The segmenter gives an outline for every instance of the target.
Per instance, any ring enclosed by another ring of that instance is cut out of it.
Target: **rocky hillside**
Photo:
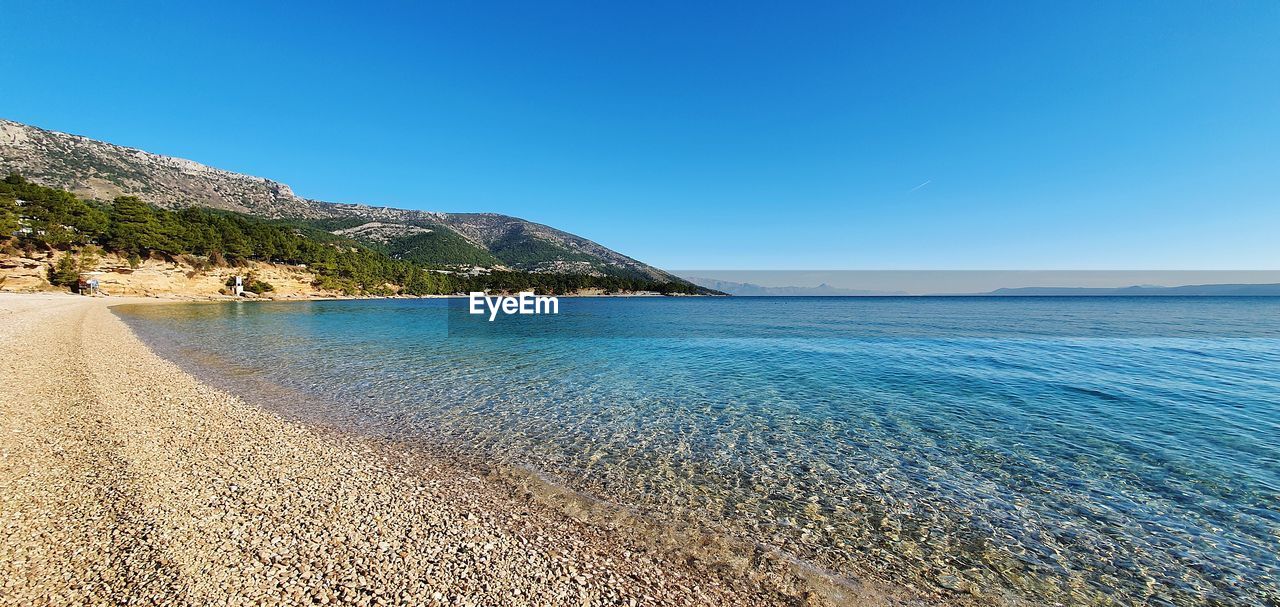
[[[214,168],[189,160],[174,158],[0,119],[0,175],[16,172],[37,183],[69,190],[82,196],[105,201],[120,195],[135,195],[164,208],[202,206],[276,219],[306,220],[363,241],[395,257],[431,264],[501,267],[540,272],[627,276],[675,282],[681,279],[586,239],[551,227],[503,215],[487,213],[445,213],[318,201],[300,197],[286,184]]]
[[[324,290],[315,286],[315,275],[298,266],[252,262],[242,267],[196,268],[179,260],[171,261],[149,259],[134,263],[116,255],[102,255],[94,265],[89,276],[100,281],[100,293],[112,296],[129,296],[202,299],[237,299],[222,292],[229,277],[249,275],[272,286],[272,290],[259,296],[271,299],[310,299],[341,296],[338,292]],[[66,291],[49,283],[49,271],[59,259],[71,253],[45,250],[29,254],[9,255],[0,254],[0,292],[19,292]]]
[[[15,172],[44,185],[66,189],[88,198],[110,200],[119,195],[136,195],[156,205],[169,208],[197,205],[270,217],[296,216],[320,217],[325,215],[314,203],[296,196],[288,186],[262,178],[243,175],[210,167],[188,160],[157,155],[79,136],[50,131],[6,120],[0,119],[0,170],[6,174]]]

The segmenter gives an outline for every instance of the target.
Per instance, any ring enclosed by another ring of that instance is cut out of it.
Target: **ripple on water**
[[[295,413],[340,422],[363,431],[442,442],[478,456],[538,471],[569,487],[663,517],[704,524],[744,538],[768,542],[830,569],[940,589],[1076,603],[1273,604],[1280,600],[1280,471],[1280,336],[1213,338],[1217,326],[1238,327],[1278,315],[1278,303],[1218,303],[1201,319],[1192,307],[1127,310],[1131,303],[1056,304],[958,300],[949,328],[939,320],[947,302],[897,304],[737,302],[732,315],[706,313],[718,300],[675,304],[610,300],[582,303],[596,322],[643,326],[648,317],[687,313],[691,337],[501,339],[448,337],[440,302],[359,302],[242,306],[148,306],[125,311],[125,317],[162,352],[181,348],[186,361],[232,378],[250,376],[318,396]],[[1032,337],[984,335],[982,319],[1041,315],[1088,324],[1104,312],[1110,327],[1139,312],[1144,333],[1118,338],[1079,338],[1067,333]],[[777,306],[853,306],[848,322],[896,329],[931,322],[928,335],[830,335],[829,326],[778,326]],[[1159,336],[1151,317],[1193,326],[1196,337]],[[720,324],[755,338],[713,339]]]

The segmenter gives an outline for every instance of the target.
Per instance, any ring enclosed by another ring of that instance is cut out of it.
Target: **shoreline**
[[[0,290],[0,296],[45,296],[62,297],[67,296],[105,300],[108,307],[127,304],[156,303],[215,303],[238,302],[299,302],[377,300],[388,299],[466,299],[470,296],[463,294],[427,295],[337,295],[322,294],[277,296],[259,295],[254,297],[214,294],[191,294],[167,293],[163,295],[142,296],[136,295],[82,295],[59,289],[31,290]],[[640,298],[651,299],[705,297],[713,298],[730,297],[726,295],[696,294],[623,293],[607,294],[583,294],[575,293],[554,296],[559,298],[576,299],[591,299]]]
[[[557,487],[531,473],[490,468],[487,474],[401,444],[291,421],[209,386],[154,353],[108,307],[121,304],[175,302],[163,299],[0,294],[0,332],[8,379],[0,383],[3,421],[0,525],[11,531],[0,547],[0,575],[8,580],[0,604],[81,602],[202,603],[220,596],[239,603],[461,604],[884,605],[926,604],[913,596],[851,581],[845,584],[763,548],[733,544],[699,531],[662,529],[620,509]],[[105,510],[84,517],[85,501]],[[637,537],[648,526],[651,538]]]

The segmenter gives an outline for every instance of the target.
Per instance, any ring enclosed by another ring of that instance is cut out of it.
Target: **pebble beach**
[[[602,523],[554,506],[512,482],[500,482],[469,468],[368,439],[288,421],[208,386],[151,352],[108,308],[125,298],[100,299],[48,294],[0,294],[0,605],[728,605],[915,604],[868,586],[819,582],[776,556],[746,548],[721,550],[718,557],[696,556],[687,548],[699,538],[669,538],[665,546],[634,536],[623,524]]]

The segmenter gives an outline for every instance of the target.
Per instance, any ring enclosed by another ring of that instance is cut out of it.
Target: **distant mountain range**
[[[982,296],[1149,296],[1157,297],[1164,296],[1280,296],[1280,284],[1207,284],[1169,287],[1159,286],[1134,286],[1113,288],[1040,287],[1004,288],[985,293],[975,294]]]
[[[109,201],[120,195],[135,195],[152,204],[169,209],[196,206],[232,211],[265,218],[305,220],[334,233],[346,235],[396,258],[427,264],[506,268],[534,272],[599,275],[683,282],[677,277],[587,239],[544,225],[494,213],[444,213],[312,200],[299,196],[287,185],[267,179],[230,172],[183,159],[153,154],[140,150],[0,119],[0,177],[15,172],[34,182],[71,191],[85,198]]]
[[[1016,297],[1079,296],[1127,296],[1131,297],[1192,296],[1280,296],[1280,284],[1205,284],[1169,287],[1144,285],[1113,288],[1039,287],[1003,288],[981,293],[939,294],[917,295],[923,297],[964,296]],[[683,277],[693,284],[736,296],[824,296],[839,297],[910,296],[907,292],[866,290],[838,288],[825,283],[815,287],[782,286],[778,287],[767,287],[752,283],[736,282],[696,276]]]
[[[686,276],[685,279],[696,285],[735,296],[882,296],[908,295],[904,292],[895,292],[836,288],[824,283],[814,287],[785,286],[781,287],[768,287],[750,283],[734,282],[702,277]]]

